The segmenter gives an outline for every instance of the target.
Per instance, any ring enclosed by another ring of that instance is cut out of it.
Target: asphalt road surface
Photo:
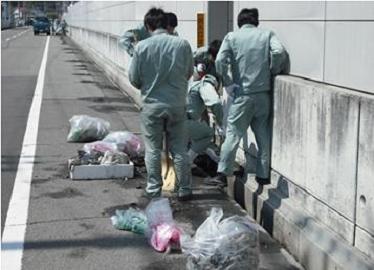
[[[16,173],[26,125],[31,102],[34,92],[39,69],[46,40],[45,36],[34,37],[30,28],[18,28],[6,30],[1,32],[1,101],[1,155],[2,160],[1,179],[1,227],[3,233],[5,218],[11,193],[12,193],[14,181]]]

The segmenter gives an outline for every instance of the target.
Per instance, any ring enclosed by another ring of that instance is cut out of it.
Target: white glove
[[[206,68],[205,64],[201,63],[200,62],[197,66],[197,72],[202,73],[206,71]]]
[[[240,87],[238,86],[240,85],[234,84],[231,85],[226,87],[225,86],[226,92],[229,96],[234,97],[235,95],[235,90]]]
[[[225,130],[224,132],[223,128],[219,127],[217,127],[217,131],[218,135],[224,137],[225,135]]]

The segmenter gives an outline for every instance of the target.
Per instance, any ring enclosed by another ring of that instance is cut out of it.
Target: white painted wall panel
[[[197,46],[197,22],[195,21],[185,21],[182,23],[180,23],[176,29],[180,37],[187,40],[190,43],[192,50],[196,50]]]
[[[136,19],[139,20],[143,20],[146,13],[151,7],[155,7],[164,9],[164,11],[177,13],[176,12],[176,1],[162,1],[144,2],[138,1],[140,2],[136,2]]]
[[[134,12],[136,7],[136,3],[132,2],[130,3],[125,3],[119,7],[118,6],[118,11],[122,13],[121,14],[119,17],[119,20],[136,20],[136,13]]]
[[[324,22],[291,22],[278,21],[274,22],[260,22],[260,27],[262,27],[273,30],[277,36],[284,45],[289,53],[291,62],[291,73],[321,81],[323,80],[323,66],[324,44]]]
[[[326,29],[326,44],[325,67],[325,81],[334,84],[374,93],[374,45],[374,22],[327,22]]]
[[[177,1],[176,4],[176,14],[178,18],[178,20],[186,20],[190,21],[192,20],[196,20],[197,16],[196,14],[199,12],[203,12],[205,13],[207,12],[206,3],[203,1]]]
[[[118,21],[120,22],[115,23],[113,29],[113,34],[116,35],[120,36],[126,31],[129,29],[133,29],[137,27],[142,22],[134,21]]]
[[[259,16],[260,20],[324,20],[324,13],[325,5],[324,1],[239,1],[238,4],[240,10],[244,8],[258,8],[259,12]]]
[[[374,1],[342,1],[338,2],[334,1],[326,1],[326,19],[329,20],[374,20]]]

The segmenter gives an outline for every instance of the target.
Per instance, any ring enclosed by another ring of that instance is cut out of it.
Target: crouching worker
[[[193,162],[197,155],[205,153],[213,160],[218,163],[219,157],[215,151],[216,147],[212,141],[215,134],[214,129],[208,125],[206,121],[202,120],[202,117],[207,108],[213,113],[218,130],[221,128],[223,112],[219,95],[218,95],[217,91],[219,84],[217,78],[209,74],[204,75],[204,67],[200,66],[203,64],[198,64],[199,74],[203,76],[197,81],[191,83],[187,97],[187,124],[190,143],[189,156],[193,174],[202,176],[198,169]]]
[[[141,115],[141,127],[145,144],[145,161],[147,172],[147,183],[145,195],[151,198],[160,196],[163,183],[161,173],[161,155],[163,148],[163,133],[165,125],[168,135],[170,151],[172,156],[177,180],[176,186],[178,187],[177,194],[179,200],[188,200],[192,198],[191,175],[187,152],[186,119],[186,101],[188,86],[188,80],[193,73],[192,52],[189,43],[185,40],[167,33],[167,19],[162,9],[152,8],[147,13],[144,20],[151,37],[139,42],[135,48],[129,72],[129,78],[132,85],[141,90],[142,106]]]

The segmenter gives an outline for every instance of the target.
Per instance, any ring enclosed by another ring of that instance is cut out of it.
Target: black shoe
[[[218,164],[211,159],[208,155],[204,154],[205,155],[199,155],[194,161],[195,164],[199,167],[206,173],[211,177],[217,176],[216,175],[216,173],[218,168]]]
[[[241,166],[239,166],[238,169],[233,172],[233,174],[237,177],[238,177],[242,178],[244,175],[245,171],[243,167]]]
[[[257,177],[257,175],[255,179],[256,181],[259,185],[267,185],[271,183],[270,178],[265,178]]]
[[[216,177],[210,178],[205,180],[204,183],[208,185],[212,185],[216,186],[225,187],[227,186],[227,179],[226,175],[222,173],[218,173]]]
[[[204,178],[209,176],[204,170],[196,166],[196,167],[191,168],[191,172],[193,176],[202,177]]]
[[[193,194],[191,193],[183,195],[178,195],[177,198],[178,201],[188,201],[192,200],[193,196]]]

